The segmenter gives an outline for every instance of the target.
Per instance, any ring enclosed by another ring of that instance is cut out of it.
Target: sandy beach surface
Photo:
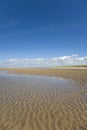
[[[72,68],[68,67],[63,67],[65,68],[60,69],[62,68],[57,69],[59,68],[0,68],[0,70],[4,70],[8,72],[9,73],[19,74],[32,75],[40,75],[45,76],[56,77],[60,77],[76,81],[82,83],[87,83],[87,67],[82,68],[84,67],[77,67],[79,68],[75,67],[70,67]]]
[[[5,71],[9,70],[10,74],[6,73],[3,71],[0,72],[0,130],[87,130],[87,70],[70,70],[44,69],[4,69]]]

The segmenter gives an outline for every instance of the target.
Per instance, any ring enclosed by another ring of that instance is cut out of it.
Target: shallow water
[[[81,84],[70,81],[66,79],[60,78],[51,77],[43,76],[27,76],[23,75],[7,74],[8,73],[2,71],[1,73],[0,71],[0,130],[86,130],[87,128],[87,87],[83,87]]]

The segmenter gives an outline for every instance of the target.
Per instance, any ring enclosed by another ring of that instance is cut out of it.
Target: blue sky
[[[79,54],[78,58],[85,57],[87,56],[87,0],[43,0],[45,1],[39,0],[6,0],[1,0],[0,3],[0,62],[6,63],[5,62],[9,61],[9,59],[26,59],[26,58],[30,59],[45,58],[43,59],[51,58],[68,56],[72,56],[74,54]]]

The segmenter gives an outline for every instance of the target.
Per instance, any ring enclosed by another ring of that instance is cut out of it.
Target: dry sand
[[[46,69],[10,69],[10,72],[12,72],[20,74],[30,74],[54,76],[68,78],[72,80],[63,79],[59,78],[59,79],[53,77],[37,76],[26,76],[22,75],[2,74],[0,76],[0,130],[87,130],[87,71],[85,70],[68,70]]]

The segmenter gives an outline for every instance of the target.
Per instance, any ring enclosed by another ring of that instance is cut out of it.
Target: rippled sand
[[[85,86],[75,82],[60,78],[59,79],[51,77],[39,76],[27,76],[19,75],[1,74],[0,77],[0,130],[87,130],[87,88],[86,84]]]

